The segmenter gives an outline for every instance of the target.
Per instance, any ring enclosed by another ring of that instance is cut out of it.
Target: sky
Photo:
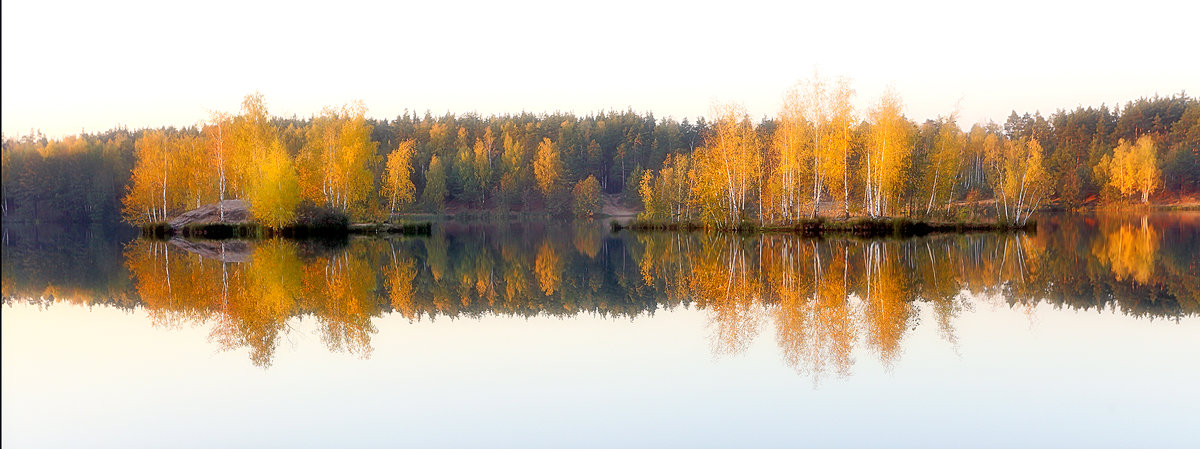
[[[591,112],[631,109],[679,119],[706,115],[714,103],[740,102],[754,118],[776,114],[789,87],[817,72],[826,77],[846,76],[852,80],[860,116],[890,85],[902,96],[909,118],[919,121],[959,111],[961,124],[1004,120],[1011,111],[1050,113],[1079,106],[1120,105],[1140,97],[1200,92],[1200,69],[1196,33],[1200,2],[1169,1],[1107,2],[1036,1],[778,2],[535,1],[305,2],[208,1],[204,2],[9,0],[2,2],[0,104],[4,136],[25,135],[36,129],[51,137],[123,127],[189,126],[205,120],[215,111],[236,113],[245,94],[261,91],[273,115],[308,117],[324,108],[362,100],[373,118],[393,118],[406,111],[441,113]]]

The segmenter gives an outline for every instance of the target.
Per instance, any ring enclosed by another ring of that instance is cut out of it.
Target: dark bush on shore
[[[168,223],[164,222],[158,222],[145,225],[142,228],[142,233],[143,237],[158,239],[163,239],[168,238],[175,233]]]
[[[321,207],[307,200],[302,202],[297,206],[295,223],[281,228],[279,233],[284,236],[294,237],[344,236],[349,233],[350,221],[348,215],[341,211],[326,207]]]

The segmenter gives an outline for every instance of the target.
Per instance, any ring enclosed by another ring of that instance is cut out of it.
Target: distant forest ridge
[[[39,135],[3,138],[3,216],[6,221],[84,222],[152,222],[225,198],[249,199],[256,217],[270,224],[287,224],[302,201],[343,211],[356,220],[382,219],[401,212],[517,211],[588,215],[598,213],[602,194],[614,195],[624,204],[660,218],[687,218],[685,212],[715,220],[763,219],[786,220],[834,202],[849,215],[908,216],[950,213],[949,203],[992,199],[1021,204],[1025,213],[1048,203],[1071,209],[1091,201],[1150,202],[1200,193],[1200,101],[1183,93],[1167,97],[1140,98],[1121,107],[1102,106],[1061,110],[1049,116],[1013,113],[1002,123],[976,124],[964,130],[952,113],[918,122],[903,116],[901,98],[890,91],[865,112],[847,106],[854,91],[844,82],[813,78],[787,93],[781,114],[753,123],[741,108],[716,107],[713,117],[679,121],[628,110],[578,116],[570,113],[497,115],[405,114],[390,120],[368,118],[362,103],[328,109],[308,119],[270,117],[261,95],[248,95],[239,114],[216,114],[202,125],[184,128],[118,129],[54,139]],[[690,211],[690,207],[712,202],[715,209]],[[682,172],[692,184],[675,186]],[[1038,202],[1023,197],[1037,187]],[[688,171],[678,169],[680,161],[690,161]]]

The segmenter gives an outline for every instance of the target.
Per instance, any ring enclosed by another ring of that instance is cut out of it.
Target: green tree
[[[438,156],[433,155],[426,173],[426,184],[422,195],[422,199],[426,206],[431,209],[440,212],[444,209],[445,199],[447,194],[445,170]]]

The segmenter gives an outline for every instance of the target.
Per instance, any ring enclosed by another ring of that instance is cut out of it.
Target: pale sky
[[[210,111],[236,112],[244,95],[261,90],[273,115],[304,117],[319,113],[322,107],[364,100],[372,117],[393,118],[406,109],[432,113],[588,112],[628,109],[678,118],[706,115],[713,101],[742,103],[754,118],[776,114],[785,90],[817,69],[827,77],[843,75],[853,78],[860,113],[891,84],[902,95],[908,117],[918,121],[949,113],[960,104],[963,125],[991,119],[1001,123],[1012,110],[1049,114],[1060,108],[1123,103],[1144,96],[1200,93],[1200,57],[1197,52],[1200,1],[1086,2],[1049,0],[990,2],[929,1],[788,3],[744,1],[705,2],[599,1],[569,3],[552,1],[286,2],[263,4],[249,0],[204,2],[7,0],[2,3],[2,125],[4,136],[23,135],[35,128],[53,137],[126,125],[131,128],[192,125],[207,118]]]

